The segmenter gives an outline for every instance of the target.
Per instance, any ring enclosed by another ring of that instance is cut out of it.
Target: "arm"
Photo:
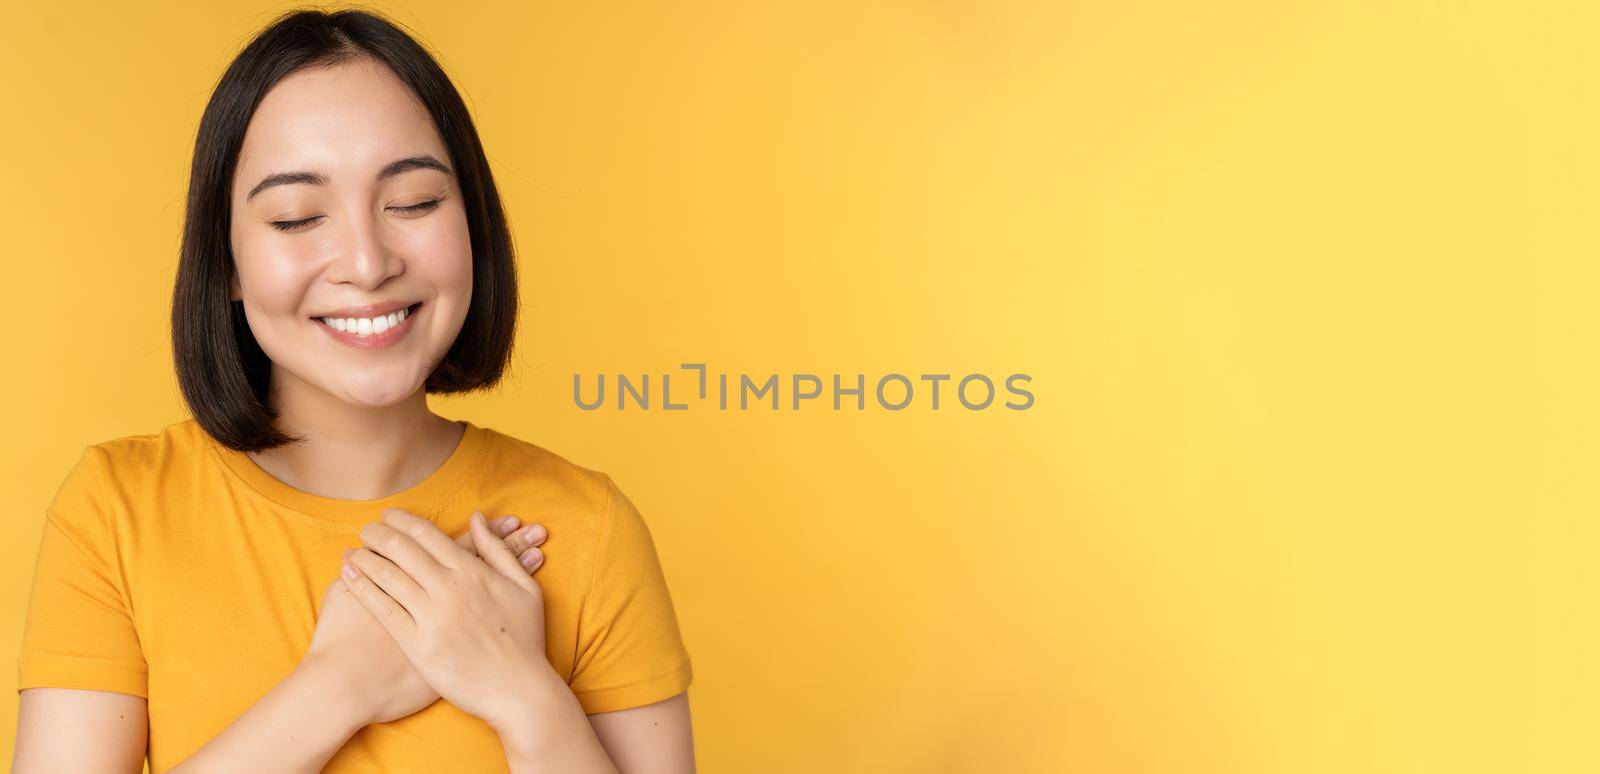
[[[339,671],[325,659],[309,658],[226,729],[173,771],[245,771],[244,760],[270,771],[298,770],[318,771],[364,723],[356,711],[353,691],[340,691]],[[11,770],[23,774],[67,772],[111,772],[137,774],[143,769],[148,747],[147,699],[128,692],[38,686],[21,691],[15,751]],[[543,543],[547,534],[541,524],[510,534],[519,524],[513,518],[496,525],[508,548],[518,552]]]
[[[602,519],[601,542],[593,571],[595,582],[586,604],[580,634],[581,656],[564,686],[565,699],[581,696],[587,722],[611,761],[624,774],[691,774],[696,771],[687,688],[690,678],[687,653],[682,644],[659,559],[641,514],[608,477],[608,496]],[[587,738],[588,729],[572,738]]]
[[[447,701],[484,721],[498,734],[512,770],[518,774],[557,772],[564,774],[618,774],[587,720],[579,700],[546,659],[543,594],[507,546],[495,538],[480,512],[472,515],[469,528],[483,561],[477,561],[443,535],[432,523],[401,509],[387,509],[383,522],[365,525],[360,536],[367,547],[350,552],[340,575],[356,599],[384,627],[425,681]]]
[[[326,670],[314,657],[301,664],[205,746],[170,771],[176,774],[199,774],[203,772],[320,772],[325,764],[366,722],[350,691],[338,690],[337,675]]]
[[[17,739],[11,771],[17,774],[37,774],[65,772],[102,772],[122,774],[139,774],[143,767],[147,740],[147,700],[143,697],[109,691],[56,688],[30,688],[20,693]],[[95,739],[95,744],[83,744],[84,739]]]
[[[353,594],[384,627],[428,683],[460,709],[485,721],[499,736],[512,771],[521,774],[540,772],[617,774],[619,770],[574,691],[545,661],[543,594],[536,583],[524,574],[507,547],[494,540],[480,514],[473,514],[470,530],[485,563],[463,561],[462,548],[443,538],[435,526],[401,509],[388,509],[383,522],[370,524],[362,529],[364,548],[351,551],[341,576]],[[647,764],[645,771],[693,771],[692,747],[688,743],[687,696],[681,689],[674,698],[613,713],[617,716],[600,721],[635,770]],[[688,661],[663,676],[688,683]],[[597,709],[604,705],[597,699],[588,705]]]
[[[621,774],[694,774],[695,766],[687,691],[647,706],[585,716],[574,695],[558,678],[550,682],[541,702],[529,704],[526,718],[498,731],[513,774],[541,772],[617,772]],[[541,693],[529,693],[530,698],[538,699]]]
[[[12,770],[27,774],[65,772],[141,772],[147,750],[147,668],[121,582],[109,515],[121,505],[108,495],[105,482],[114,476],[106,449],[91,445],[67,475],[44,516],[18,661],[19,704]]]
[[[301,665],[203,748],[170,771],[180,774],[203,772],[317,772],[363,724],[351,703],[310,662]],[[35,687],[21,692],[16,750],[12,770],[18,774],[73,772],[115,772],[137,774],[142,770],[146,753],[148,725],[146,698],[106,691]]]
[[[595,728],[588,722],[576,697],[556,673],[550,670],[541,670],[538,677],[528,679],[524,684],[533,688],[522,694],[523,701],[516,705],[511,714],[498,717],[490,722],[501,740],[512,774],[542,774],[546,772],[561,772],[565,774],[622,774],[600,741]]]
[[[417,675],[383,631],[343,590],[343,585],[335,580],[328,589],[310,649],[296,668],[221,733],[172,771],[182,774],[205,772],[318,772],[356,732],[369,723],[393,721],[424,708],[439,697]],[[542,525],[510,534],[518,522],[513,518],[500,520],[492,536],[504,539],[503,551],[544,542]],[[517,566],[523,574],[533,571]]]
[[[217,736],[170,771],[185,774],[208,772],[320,772],[328,760],[368,721],[359,692],[342,680],[341,665],[311,653],[288,675]],[[142,769],[148,731],[147,702],[143,698],[108,692],[45,688],[24,691],[19,727],[16,772],[109,771],[136,773]]]
[[[588,720],[611,759],[623,774],[694,774],[696,770],[688,695],[686,691],[668,699],[636,708],[588,715]]]

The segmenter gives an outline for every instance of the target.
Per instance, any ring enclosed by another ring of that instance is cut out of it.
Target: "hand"
[[[542,592],[504,543],[495,537],[481,514],[473,513],[469,530],[482,562],[440,532],[432,523],[400,509],[387,509],[383,521],[366,525],[360,534],[365,547],[351,552],[340,575],[357,600],[378,620],[424,680],[446,700],[498,729],[508,727],[527,714],[527,707],[543,700],[543,692],[562,682],[546,658]]]
[[[344,695],[352,699],[353,711],[361,725],[394,721],[423,709],[439,698],[438,694],[420,677],[390,636],[351,594],[347,586],[336,578],[326,589],[311,644],[302,661],[302,668],[319,670],[338,683]],[[539,557],[527,567],[526,573],[535,572],[542,563],[542,553],[532,546],[543,544],[548,532],[540,525],[531,525],[518,531],[515,516],[497,520],[495,529],[501,536],[507,551],[526,549]],[[468,530],[460,539],[471,540],[472,534]]]
[[[495,522],[495,532],[503,536],[504,543],[513,555],[517,556],[529,573],[536,571],[543,561],[543,553],[534,547],[541,545],[549,535],[546,528],[539,524],[530,524],[525,528],[518,530],[519,521],[517,516],[507,516]],[[475,556],[479,555],[469,529],[454,538],[456,543]]]

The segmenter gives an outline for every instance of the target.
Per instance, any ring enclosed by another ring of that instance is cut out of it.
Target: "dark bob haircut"
[[[304,439],[285,434],[275,425],[278,415],[269,402],[271,363],[249,329],[242,303],[230,300],[234,261],[230,246],[231,192],[234,172],[248,124],[264,95],[281,79],[302,68],[333,65],[365,58],[384,64],[420,98],[449,152],[467,215],[473,264],[473,290],[468,313],[458,337],[424,383],[427,394],[463,393],[491,387],[499,381],[510,358],[518,304],[515,262],[509,227],[472,119],[457,90],[432,56],[396,24],[369,12],[300,10],[280,15],[245,47],[222,75],[198,125],[180,256],[172,302],[173,351],[180,389],[197,422],[218,442],[237,451],[261,451]]]

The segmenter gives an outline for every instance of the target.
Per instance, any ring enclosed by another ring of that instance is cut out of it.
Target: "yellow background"
[[[536,443],[617,478],[652,526],[697,673],[691,692],[700,769],[709,772],[1562,772],[1600,769],[1597,580],[1596,192],[1600,192],[1598,9],[1587,3],[1260,2],[409,3],[377,5],[422,34],[470,102],[512,218],[525,290],[515,369],[500,392],[434,405]],[[6,304],[0,650],[13,665],[43,508],[83,446],[185,418],[172,370],[167,318],[194,128],[216,78],[241,45],[284,6],[233,2],[174,9],[45,2],[12,8],[0,28]],[[571,375],[663,373],[688,360],[731,374],[1032,373],[1032,410],[911,409],[832,412],[827,398],[797,411],[578,411]],[[16,702],[0,703],[8,760]]]

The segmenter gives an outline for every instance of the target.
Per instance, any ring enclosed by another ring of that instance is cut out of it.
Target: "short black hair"
[[[430,53],[392,21],[364,10],[325,11],[307,9],[290,11],[276,18],[241,51],[220,78],[200,120],[195,143],[180,256],[172,302],[173,353],[181,392],[196,420],[217,442],[239,451],[261,451],[304,439],[282,433],[268,398],[271,363],[249,329],[242,303],[230,300],[234,264],[230,243],[231,185],[247,126],[262,98],[282,78],[305,67],[328,66],[365,58],[384,64],[411,89],[429,113],[448,150],[466,211],[472,253],[473,289],[469,310],[457,339],[424,382],[426,393],[444,394],[470,392],[496,385],[510,360],[518,304],[516,267],[509,226],[473,121],[459,93]]]

